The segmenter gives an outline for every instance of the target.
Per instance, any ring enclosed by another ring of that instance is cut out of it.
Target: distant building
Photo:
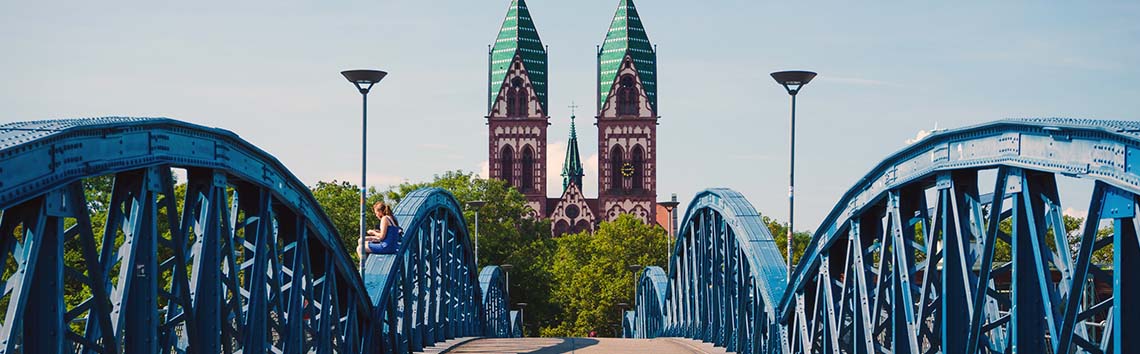
[[[656,202],[656,127],[658,123],[655,49],[649,40],[632,0],[621,0],[597,57],[597,99],[595,119],[598,130],[598,198],[587,198],[582,192],[584,172],[580,159],[573,114],[565,159],[561,173],[564,179],[560,198],[548,198],[545,167],[548,156],[547,129],[549,125],[548,70],[547,52],[524,0],[514,0],[510,5],[499,34],[489,54],[488,115],[490,177],[506,181],[525,195],[534,217],[551,219],[553,236],[594,229],[601,220],[614,220],[619,214],[631,214],[648,223],[659,223],[658,212],[665,212]]]

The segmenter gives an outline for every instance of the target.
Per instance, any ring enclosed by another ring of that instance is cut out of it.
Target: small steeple
[[[582,189],[582,178],[584,175],[579,153],[574,120],[575,116],[574,110],[578,107],[573,104],[569,107],[572,109],[569,140],[567,144],[567,152],[562,171],[564,192],[568,188],[571,183],[575,184]]]
[[[547,104],[547,51],[540,38],[528,8],[524,0],[512,0],[502,26],[490,53],[490,64],[488,95],[489,102],[494,102],[507,75],[508,69],[516,56],[520,57],[532,85],[544,112]]]
[[[656,75],[657,66],[655,49],[649,40],[633,0],[619,0],[619,4],[598,55],[598,84],[599,94],[598,111],[608,99],[619,70],[626,55],[630,55],[643,88],[651,106],[655,111],[657,106]]]

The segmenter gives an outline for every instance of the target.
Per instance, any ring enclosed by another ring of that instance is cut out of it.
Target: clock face
[[[622,175],[626,177],[630,177],[634,175],[634,170],[633,166],[629,163],[626,163],[622,166],[621,171]]]

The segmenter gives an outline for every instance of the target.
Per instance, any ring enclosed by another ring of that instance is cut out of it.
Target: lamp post
[[[667,250],[666,254],[667,260],[667,274],[670,270],[671,264],[671,259],[670,259],[672,250],[671,243],[672,239],[675,237],[674,224],[674,219],[673,215],[675,208],[680,204],[676,199],[676,195],[673,193],[672,200],[659,202],[657,203],[665,208],[669,216],[669,222],[667,236]]]
[[[516,304],[519,308],[519,313],[520,331],[520,335],[524,337],[525,337],[525,334],[523,330],[525,329],[525,318],[524,313],[525,307],[529,304],[524,302],[521,302]]]
[[[506,290],[507,300],[509,303],[510,299],[509,278],[510,271],[513,267],[513,265],[509,264],[502,264],[499,266],[505,273],[506,279]]]
[[[474,230],[475,232],[474,249],[476,267],[478,270],[478,244],[479,234],[478,230],[479,220],[479,210],[487,202],[480,200],[476,200],[472,201],[467,201],[467,206],[473,209],[475,213],[475,225]]]
[[[377,70],[349,70],[340,72],[348,81],[354,84],[362,96],[362,151],[361,174],[359,235],[362,243],[365,236],[366,230],[366,153],[367,127],[367,95],[372,87],[383,79],[387,74],[386,72]],[[363,270],[363,255],[361,255],[361,267]]]
[[[791,97],[790,152],[789,193],[789,219],[787,231],[787,271],[788,281],[791,281],[793,245],[794,215],[794,183],[795,149],[795,123],[796,97],[801,88],[812,80],[818,74],[808,71],[781,71],[771,73],[772,78],[783,86]]]
[[[623,302],[614,305],[619,308],[619,313],[618,324],[614,327],[618,329],[615,332],[615,337],[625,337],[624,328],[623,324],[624,324],[625,315],[626,309],[631,308],[630,304]]]
[[[632,272],[633,274],[634,295],[632,301],[632,302],[636,303],[637,289],[637,274],[643,267],[642,265],[634,264],[632,265],[628,265],[626,268]]]

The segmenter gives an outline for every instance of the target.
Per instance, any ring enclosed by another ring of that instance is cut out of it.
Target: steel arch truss
[[[0,303],[4,316],[0,329],[0,353],[44,353],[81,351],[86,353],[227,352],[357,352],[369,307],[363,287],[327,217],[305,187],[275,159],[230,132],[164,119],[108,118],[14,123],[0,126],[0,264],[6,264]],[[113,185],[107,200],[87,200],[85,180],[106,175]],[[186,172],[186,189],[175,190],[174,169]]]
[[[1140,266],[1136,201],[1140,186],[1140,125],[1135,122],[1036,119],[1003,121],[936,134],[886,159],[844,195],[816,233],[779,306],[779,324],[789,339],[790,353],[934,353],[1046,353],[1128,353],[1140,350],[1136,321],[1140,321],[1140,308],[1126,301],[1140,290],[1132,269]],[[1058,174],[1094,180],[1091,195],[1086,195],[1087,215],[1079,231],[1065,229]],[[1112,250],[1111,263],[1094,262],[1095,251]],[[1097,235],[1100,224],[1111,223],[1109,235]],[[979,194],[979,189],[991,187],[993,194]],[[1009,256],[996,256],[1007,249]]]
[[[775,306],[781,297],[786,280],[782,259],[772,237],[756,211],[739,193],[728,189],[711,189],[699,193],[689,205],[670,259],[672,270],[663,286],[660,269],[652,269],[642,274],[636,306],[639,312],[634,321],[633,331],[639,337],[677,336],[704,340],[740,353],[766,353],[780,350],[778,329],[773,319]]]
[[[486,317],[483,330],[484,336],[503,338],[520,336],[513,333],[518,329],[515,323],[516,317],[510,307],[505,281],[505,272],[498,266],[484,266],[479,275],[479,282],[482,295],[483,313]]]
[[[397,254],[369,255],[365,263],[364,280],[376,312],[373,316],[382,324],[369,348],[381,348],[383,352],[402,353],[417,351],[438,342],[455,337],[484,335],[487,328],[499,329],[500,324],[509,322],[509,313],[501,310],[505,309],[503,286],[497,282],[501,276],[497,268],[484,270],[488,273],[488,298],[495,301],[486,310],[495,310],[484,314],[484,296],[481,287],[481,274],[476,274],[473,249],[459,204],[448,191],[438,188],[424,188],[408,194],[393,211],[399,224],[405,228],[401,245]]]
[[[660,335],[664,328],[666,295],[668,286],[668,275],[658,266],[648,266],[643,272],[638,280],[636,292],[635,309],[629,312],[632,316],[631,321],[623,321],[629,324],[623,326],[624,337],[632,338],[646,338],[650,335]]]

